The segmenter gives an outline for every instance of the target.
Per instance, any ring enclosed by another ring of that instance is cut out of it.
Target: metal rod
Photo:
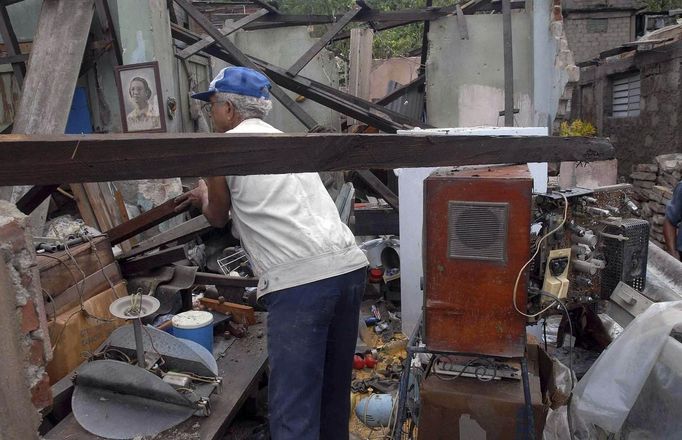
[[[534,416],[532,408],[532,404],[529,381],[529,375],[528,371],[527,360],[525,356],[520,359],[521,361],[522,377],[524,393],[526,413],[527,419],[527,438],[530,440],[535,440],[535,435]]]
[[[135,342],[136,346],[137,360],[137,365],[142,368],[146,368],[146,363],[145,359],[143,342],[142,335],[141,322],[139,318],[137,319],[133,319],[133,323]]]

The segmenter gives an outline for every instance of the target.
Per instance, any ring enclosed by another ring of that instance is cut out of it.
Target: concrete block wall
[[[26,385],[30,390],[32,403],[37,411],[51,405],[52,399],[49,379],[45,368],[51,357],[51,346],[47,327],[44,303],[42,297],[39,274],[35,261],[35,254],[32,237],[29,232],[28,217],[17,210],[14,205],[0,200],[0,258],[8,270],[10,290],[15,296],[15,310],[1,310],[2,317],[12,316],[17,320],[19,331],[19,342],[23,352],[22,360],[3,358],[2,362],[16,362],[25,371]],[[3,333],[2,337],[13,337]],[[11,353],[2,355],[11,357]]]
[[[621,14],[612,16],[605,18],[600,18],[608,21],[607,31],[602,33],[596,32],[590,32],[588,29],[588,21],[591,19],[589,14],[572,14],[564,20],[565,30],[569,45],[574,54],[576,62],[582,62],[595,58],[602,52],[619,46],[633,39],[632,21],[630,16]]]

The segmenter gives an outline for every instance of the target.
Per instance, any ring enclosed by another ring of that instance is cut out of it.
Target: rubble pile
[[[676,185],[682,178],[682,152],[657,156],[654,163],[640,164],[634,165],[631,176],[635,195],[641,207],[641,217],[649,221],[651,225],[650,234],[651,241],[664,248],[663,226],[665,219],[665,210],[672,197]]]

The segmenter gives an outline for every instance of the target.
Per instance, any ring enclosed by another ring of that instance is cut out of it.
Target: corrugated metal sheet
[[[387,105],[386,106],[387,109],[397,112],[416,120],[421,121],[425,121],[424,114],[424,92],[419,90],[424,88],[423,87],[415,86],[407,90],[405,94],[404,94]],[[391,93],[402,85],[392,80],[390,80],[387,93]]]

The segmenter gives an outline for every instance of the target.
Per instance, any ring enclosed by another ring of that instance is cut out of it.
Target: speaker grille
[[[448,208],[448,257],[452,259],[470,259],[502,262],[506,261],[508,211],[508,203],[466,202],[450,201]]]

